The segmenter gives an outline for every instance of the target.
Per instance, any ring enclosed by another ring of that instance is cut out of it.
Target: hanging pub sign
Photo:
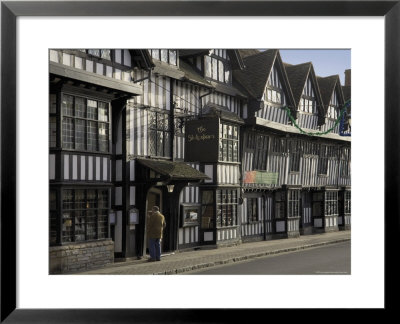
[[[218,160],[219,127],[219,120],[216,118],[206,118],[204,119],[187,121],[185,128],[185,162],[217,162]]]

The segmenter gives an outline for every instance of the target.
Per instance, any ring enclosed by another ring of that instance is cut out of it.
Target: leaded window
[[[150,49],[152,58],[167,63],[171,65],[175,65],[176,66],[178,64],[177,59],[177,50],[169,49],[154,49],[152,50],[151,51]]]
[[[89,49],[88,52],[88,54],[98,57],[102,58],[103,59],[111,60],[111,50],[109,49]]]
[[[62,119],[62,147],[65,148],[83,151],[90,151],[109,152],[109,130],[110,126],[109,119],[109,103],[85,98],[81,97],[63,94],[62,97],[61,108],[63,116]]]
[[[339,215],[338,214],[338,192],[336,191],[326,191],[325,194],[325,216]]]
[[[300,190],[288,190],[288,217],[299,217],[300,215]]]
[[[219,82],[224,83],[231,84],[231,68],[230,63],[225,50],[213,50],[210,55],[205,56],[204,60],[205,70],[205,77],[212,79]]]
[[[219,160],[221,161],[234,162],[238,162],[239,133],[238,126],[224,123],[221,123],[219,127],[220,127],[219,145]]]
[[[56,116],[57,110],[57,95],[55,94],[50,94],[49,101],[49,146],[52,147],[56,147],[57,145],[57,114]]]
[[[108,193],[108,189],[63,189],[62,210],[62,223],[61,242],[79,242],[92,240],[106,238],[108,234],[108,201],[109,197]]]
[[[249,223],[258,221],[259,220],[258,209],[258,199],[256,198],[247,198],[247,219]]]
[[[148,111],[149,133],[149,151],[150,155],[154,156],[158,156],[169,157],[171,153],[170,150],[170,129],[169,114],[164,112],[154,111]]]
[[[218,228],[219,227],[233,226],[237,224],[237,190],[228,189],[224,190],[216,190],[217,214],[216,224]]]
[[[345,191],[344,196],[344,213],[347,214],[351,214],[351,191]]]

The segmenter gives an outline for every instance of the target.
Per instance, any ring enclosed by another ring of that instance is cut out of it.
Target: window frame
[[[218,162],[227,162],[236,163],[240,162],[239,159],[240,129],[239,125],[234,124],[223,121],[219,122],[219,128],[218,151]],[[231,134],[229,133],[229,129],[231,129]]]
[[[108,216],[110,208],[110,203],[111,195],[109,187],[83,188],[73,187],[75,188],[66,187],[61,189],[60,193],[61,195],[61,205],[59,209],[60,211],[56,220],[60,222],[59,233],[58,231],[59,238],[57,243],[51,245],[62,245],[74,243],[82,243],[107,239],[110,237],[109,222]],[[77,234],[76,229],[76,219],[79,217],[84,218],[84,222],[80,222],[84,227],[84,234]],[[96,196],[95,203],[96,203],[95,207],[90,207],[90,200],[88,197],[88,191],[94,191]],[[88,238],[88,228],[87,224],[95,224],[94,238]],[[69,235],[65,235],[64,225],[67,221],[69,225],[65,227],[70,227]],[[83,200],[77,200],[77,192],[79,191],[83,192]],[[100,200],[100,192],[106,192],[106,200]],[[95,222],[88,222],[91,216],[91,212],[95,213]],[[66,198],[67,192],[71,192],[71,199],[67,201]],[[84,240],[77,239],[77,235],[84,235]],[[104,236],[99,237],[100,229],[103,229]],[[79,203],[85,204],[79,208]],[[104,226],[99,226],[101,222]],[[68,236],[71,240],[67,240]],[[69,217],[64,217],[68,214]]]
[[[174,66],[179,66],[179,56],[178,49],[149,49],[150,53],[150,56],[154,59],[167,64]],[[175,53],[175,63],[172,63],[171,60],[171,52],[174,53]],[[166,60],[163,60],[162,57],[162,52],[165,51],[166,51]],[[154,55],[158,52],[158,56]]]
[[[247,202],[246,203],[247,219],[247,223],[254,223],[259,221],[260,219],[258,204],[258,198],[256,197],[250,197],[246,198]],[[250,216],[250,212],[251,210],[251,214]],[[255,210],[255,215],[254,213]]]
[[[238,192],[236,188],[225,188],[221,189],[215,189],[216,215],[215,222],[217,228],[223,228],[230,227],[238,225]]]
[[[226,53],[226,58],[215,54],[215,49],[211,54],[205,55],[203,60],[204,70],[204,78],[223,84],[232,85],[232,69],[231,64]],[[216,61],[216,71],[214,71],[213,62]],[[207,72],[207,71],[210,71],[210,77]]]
[[[66,91],[60,92],[61,99],[59,104],[60,108],[60,123],[61,127],[60,138],[60,145],[62,150],[70,150],[82,152],[91,152],[107,154],[111,154],[111,102],[108,100],[100,98],[96,98]],[[77,136],[76,121],[78,120],[84,122],[83,148],[77,148]],[[100,130],[102,125],[105,125],[107,130],[106,139],[107,147],[107,150],[100,150]],[[77,116],[76,103],[77,98],[85,100],[85,117]],[[72,97],[73,101],[72,111],[71,115],[65,113],[63,106],[64,98],[65,96]],[[66,125],[73,125],[72,135],[70,137],[72,138],[71,147],[66,146],[65,136],[66,129],[65,128]],[[107,121],[105,121],[100,119],[99,108],[99,103],[103,103],[107,109]],[[89,111],[89,101],[96,102],[96,111],[95,109],[96,118],[91,118]],[[95,134],[95,139],[96,145],[95,149],[89,149],[89,141],[91,137],[87,136],[90,134]],[[96,133],[89,133],[90,125],[95,124]]]

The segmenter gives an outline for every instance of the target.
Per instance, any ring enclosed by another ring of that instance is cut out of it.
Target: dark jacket
[[[151,212],[150,215],[147,220],[147,237],[153,239],[162,238],[163,230],[166,226],[165,217],[159,212]]]

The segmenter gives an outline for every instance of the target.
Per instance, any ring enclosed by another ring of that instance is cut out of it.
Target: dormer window
[[[167,63],[171,65],[177,65],[177,50],[165,49],[154,49],[152,50],[151,51],[150,49],[152,58],[160,61],[163,62]]]
[[[205,57],[205,62],[204,60],[205,68],[205,77],[223,83],[231,84],[231,68],[230,64],[229,59],[226,53],[226,50],[212,50],[211,54]]]

